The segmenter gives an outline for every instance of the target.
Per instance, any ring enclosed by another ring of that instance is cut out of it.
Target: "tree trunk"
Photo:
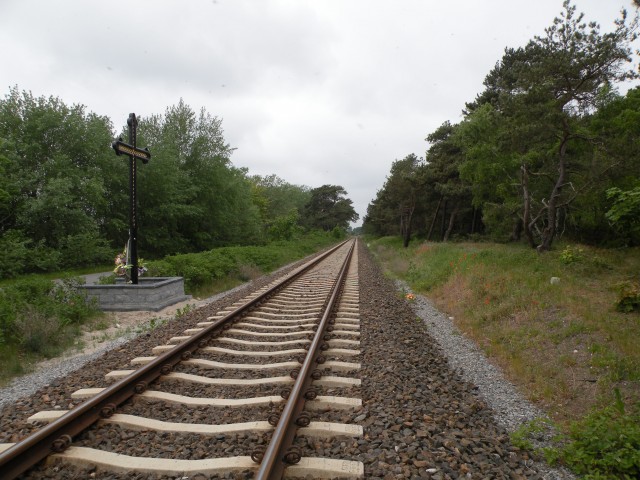
[[[455,219],[456,216],[459,210],[459,206],[456,206],[453,210],[450,216],[449,223],[448,227],[443,238],[443,242],[449,241],[448,240],[454,225]]]
[[[446,220],[447,208],[448,200],[445,199],[444,201],[442,215],[441,229],[440,236],[441,239],[444,240],[445,230]]]
[[[440,200],[439,201],[435,212],[431,223],[427,234],[427,241],[429,241],[431,237],[437,218],[444,196],[441,196]]]
[[[470,235],[475,233],[476,219],[477,210],[476,207],[473,207],[472,210],[472,219]]]
[[[557,228],[557,207],[562,188],[565,182],[566,170],[565,156],[569,138],[568,127],[565,119],[565,129],[562,141],[559,150],[559,154],[558,177],[550,196],[547,209],[547,224],[542,233],[542,239],[541,244],[536,248],[540,251],[546,251],[550,250]]]
[[[513,242],[516,242],[520,240],[523,229],[523,223],[522,219],[518,218],[514,223],[511,235],[510,236],[509,240]]]
[[[536,249],[536,245],[531,228],[530,220],[531,214],[531,198],[529,190],[529,178],[526,165],[522,164],[521,167],[522,176],[521,177],[521,181],[523,196],[523,213],[522,226],[526,237],[531,247]]]
[[[410,207],[406,207],[401,213],[401,234],[403,241],[403,247],[406,248],[409,246],[411,236],[412,226],[412,219],[415,208],[415,205]]]

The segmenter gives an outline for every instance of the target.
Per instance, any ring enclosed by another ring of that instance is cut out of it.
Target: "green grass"
[[[108,272],[113,270],[114,266],[110,264],[105,264],[107,265],[88,267],[62,271],[43,273],[37,273],[21,275],[15,278],[7,279],[0,279],[0,287],[11,285],[18,281],[34,279],[35,280],[53,280],[63,278],[78,277],[78,276],[96,273]]]
[[[567,435],[559,439],[561,443],[559,447],[547,448],[543,453],[551,463],[563,463],[585,479],[595,480],[600,479],[633,479],[640,478],[640,404],[636,403],[629,408],[623,401],[618,389],[615,389],[615,399],[611,405],[593,411],[583,418],[571,424]]]
[[[103,267],[40,275],[28,275],[0,283],[0,385],[5,384],[14,377],[28,372],[40,360],[58,356],[75,345],[82,329],[105,330],[108,326],[97,309],[85,303],[84,298],[77,288],[81,280],[73,275],[108,271],[112,267]],[[185,276],[185,291],[200,299],[226,290],[313,253],[338,241],[335,235],[315,232],[288,242],[274,242],[266,246],[228,247],[201,253],[168,257],[159,261],[150,262],[149,276]],[[57,284],[52,279],[65,279]],[[188,312],[184,309],[179,314]]]
[[[78,290],[78,279],[70,278],[58,283],[39,277],[24,277],[0,288],[0,383],[4,384],[16,375],[29,371],[36,361],[57,356],[73,345],[84,322],[101,315],[94,306],[86,303],[84,297]]]
[[[638,311],[621,312],[617,306],[621,297],[620,285],[637,282],[640,269],[640,249],[608,250],[560,242],[553,251],[541,254],[523,245],[482,243],[413,243],[404,250],[398,238],[369,239],[367,244],[389,274],[405,280],[415,292],[425,294],[443,311],[454,318],[459,329],[478,344],[520,389],[543,409],[570,434],[567,440],[569,446],[584,441],[605,425],[629,425],[629,418],[621,414],[614,418],[610,408],[615,401],[611,392],[620,392],[620,401],[632,411],[640,400],[640,315]],[[597,459],[582,458],[587,446],[578,451],[564,450],[558,455],[566,463],[575,467],[576,462],[583,461],[597,469]],[[609,475],[613,455],[601,472]],[[552,284],[551,277],[559,277],[559,283]],[[606,478],[626,478],[621,475]]]
[[[186,292],[197,297],[207,296],[233,287],[264,274],[269,273],[286,264],[311,254],[338,241],[333,235],[319,232],[314,232],[290,241],[278,241],[262,246],[224,247],[200,253],[169,256],[162,260],[149,262],[148,276],[180,276],[184,278]]]

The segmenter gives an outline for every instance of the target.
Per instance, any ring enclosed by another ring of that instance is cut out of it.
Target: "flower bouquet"
[[[130,281],[130,272],[133,265],[128,263],[128,254],[126,246],[121,254],[120,252],[115,258],[115,267],[113,273],[117,276],[124,277]],[[138,276],[141,276],[148,270],[142,258],[138,258]]]

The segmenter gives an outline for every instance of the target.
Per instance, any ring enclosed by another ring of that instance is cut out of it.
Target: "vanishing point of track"
[[[0,445],[0,470],[3,478],[14,479],[43,460],[52,465],[73,465],[107,472],[152,473],[160,475],[203,474],[207,476],[237,474],[241,478],[277,479],[282,478],[363,478],[364,465],[352,459],[314,456],[313,438],[335,438],[338,446],[341,439],[361,437],[362,426],[338,420],[361,407],[359,395],[359,298],[355,240],[340,245],[213,316],[205,319],[164,345],[153,348],[152,356],[129,359],[135,369],[109,372],[104,382],[116,382],[104,388],[81,389],[73,394],[73,398],[85,400],[70,410],[41,411],[29,420],[44,426],[18,443]],[[134,434],[123,452],[91,447],[91,441],[103,437],[92,431],[106,426],[141,432],[164,432],[221,439],[248,438],[253,445],[227,445],[206,455],[196,448],[192,459],[181,448],[179,458],[143,457],[126,454],[137,451]],[[125,412],[154,412],[148,405],[170,405],[198,409],[197,422],[173,422]],[[243,455],[228,455],[244,449]]]

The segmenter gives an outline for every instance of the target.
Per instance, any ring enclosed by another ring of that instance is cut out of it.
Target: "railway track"
[[[3,479],[16,478],[33,467],[55,471],[51,478],[65,478],[59,472],[69,471],[69,478],[82,478],[88,471],[92,477],[123,473],[139,479],[149,475],[170,477],[235,478],[364,478],[364,465],[341,451],[341,445],[354,442],[363,435],[362,426],[353,421],[362,407],[360,391],[359,300],[356,241],[350,240],[227,308],[196,323],[143,357],[129,358],[129,367],[106,373],[103,387],[79,389],[71,397],[83,401],[69,410],[42,410],[28,419],[42,428],[15,444],[0,444],[0,472]],[[330,456],[317,455],[316,442],[333,443]]]

